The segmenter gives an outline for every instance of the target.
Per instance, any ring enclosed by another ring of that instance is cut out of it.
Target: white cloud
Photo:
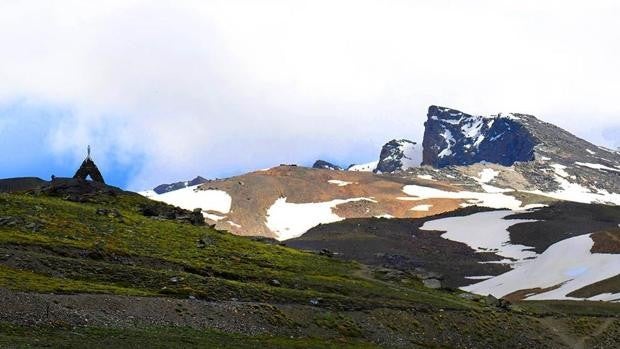
[[[0,1],[0,105],[21,97],[70,111],[52,131],[52,145],[57,152],[81,152],[86,142],[128,161],[138,155],[144,158],[143,172],[131,185],[136,187],[203,174],[208,176],[223,175],[230,171],[265,167],[282,162],[308,162],[330,153],[334,159],[373,160],[383,142],[395,137],[421,140],[426,109],[429,104],[449,105],[475,114],[511,111],[532,113],[598,143],[613,144],[600,134],[620,124],[619,88],[620,32],[620,6],[614,1],[581,2],[575,1],[344,1],[123,1],[100,2],[62,1],[43,3],[36,1]]]

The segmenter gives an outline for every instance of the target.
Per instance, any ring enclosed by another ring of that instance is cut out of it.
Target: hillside
[[[131,193],[110,191],[69,201],[61,194],[0,194],[0,289],[4,310],[0,315],[0,343],[26,347],[53,346],[82,347],[87,344],[94,347],[144,345],[164,347],[181,343],[185,346],[250,347],[258,344],[273,347],[414,347],[432,345],[455,347],[490,346],[497,347],[559,347],[563,340],[548,328],[543,311],[533,308],[526,311],[491,299],[466,300],[457,292],[428,289],[415,276],[378,269],[221,232],[207,226],[193,225],[180,218],[189,214]],[[585,321],[593,316],[611,321],[593,340],[604,343],[619,334],[620,326],[608,315],[614,305],[600,308],[580,304],[563,312],[571,315],[564,323],[574,327],[573,321]],[[511,334],[497,332],[497,325],[511,328]]]

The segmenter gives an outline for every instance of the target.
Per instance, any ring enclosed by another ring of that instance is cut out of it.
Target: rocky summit
[[[318,160],[313,164],[312,168],[319,169],[338,170],[343,170],[340,166],[332,164],[332,163],[322,160]]]
[[[169,184],[163,184],[159,185],[152,190],[158,194],[162,194],[180,189],[198,185],[209,181],[201,176],[197,176],[197,177],[189,181],[182,181]]]
[[[380,159],[374,172],[379,173],[392,173],[401,171],[420,166],[422,159],[422,148],[415,142],[409,140],[403,139],[398,140],[394,139],[383,146],[380,155]]]
[[[428,110],[428,119],[425,124],[423,164],[439,168],[454,165],[468,165],[484,161],[510,166],[518,161],[529,161],[534,160],[534,148],[539,142],[521,120],[536,120],[532,117],[524,115],[520,117],[513,114],[485,116],[473,116],[454,109],[432,106]]]

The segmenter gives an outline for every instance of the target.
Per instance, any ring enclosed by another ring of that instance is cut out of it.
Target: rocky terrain
[[[618,278],[620,271],[620,207],[613,206],[560,202],[534,211],[516,212],[500,210],[496,211],[474,207],[417,219],[353,219],[317,226],[299,238],[288,240],[286,245],[314,251],[328,250],[338,258],[361,261],[367,264],[399,270],[417,275],[425,279],[436,279],[445,287],[459,287],[480,294],[489,294],[510,299],[584,299],[620,301],[620,285]],[[554,250],[572,256],[567,258],[554,254]],[[499,284],[504,286],[500,289],[494,287]]]

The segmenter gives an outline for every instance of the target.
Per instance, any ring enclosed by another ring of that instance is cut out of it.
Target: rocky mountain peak
[[[313,165],[312,167],[316,169],[320,169],[339,170],[343,170],[340,166],[332,164],[332,163],[322,160],[317,160]]]
[[[428,118],[425,124],[425,130],[423,144],[423,164],[439,168],[454,165],[469,165],[484,161],[509,166],[517,162],[529,161],[534,160],[534,147],[540,142],[525,125],[523,121],[534,117],[511,114],[500,114],[488,116],[472,115],[453,109],[435,106],[431,106],[428,111]]]
[[[392,173],[409,169],[409,168],[418,167],[422,162],[422,147],[415,142],[405,139],[394,139],[387,143],[383,146],[380,155],[380,159],[374,172],[379,173]]]
[[[196,185],[202,184],[210,180],[204,178],[198,175],[197,177],[191,180],[172,183],[170,184],[163,184],[156,187],[152,190],[157,194],[161,194]]]

